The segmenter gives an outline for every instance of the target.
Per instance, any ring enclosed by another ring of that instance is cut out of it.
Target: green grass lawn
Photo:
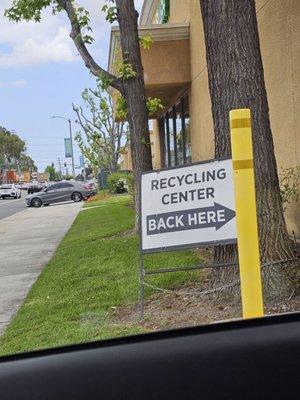
[[[138,299],[138,259],[138,237],[130,232],[134,223],[134,212],[128,205],[129,200],[128,196],[115,196],[92,202],[85,206],[86,210],[80,212],[71,228],[59,246],[54,256],[45,268],[32,288],[26,300],[0,340],[0,355],[63,345],[143,332],[143,327],[117,324],[111,320],[112,307],[124,306],[136,303]],[[145,262],[146,268],[171,267],[193,264],[199,260],[193,251],[181,251],[174,253],[164,253],[147,256]],[[189,280],[200,279],[200,272],[162,274],[147,278],[147,282],[166,288],[175,287]],[[151,289],[147,289],[145,295],[151,295]]]

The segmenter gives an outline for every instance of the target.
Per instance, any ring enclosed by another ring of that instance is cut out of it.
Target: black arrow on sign
[[[235,211],[227,207],[223,206],[218,203],[215,202],[213,208],[216,213],[219,209],[220,211],[224,210],[224,221],[219,221],[215,223],[216,230],[218,230],[227,223],[234,218],[236,214]]]
[[[200,229],[214,227],[217,231],[235,217],[235,211],[218,203],[215,202],[213,206],[176,211],[167,213],[155,214],[147,216],[147,234],[151,235],[185,230]]]

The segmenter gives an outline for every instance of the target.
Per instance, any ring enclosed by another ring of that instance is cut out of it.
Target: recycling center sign
[[[232,162],[231,158],[223,160],[214,160],[182,167],[144,173],[141,177],[141,249],[143,253],[209,245],[236,243],[236,230]]]

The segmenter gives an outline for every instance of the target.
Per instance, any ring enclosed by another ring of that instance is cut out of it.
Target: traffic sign
[[[141,249],[143,253],[211,245],[236,243],[236,224],[234,198],[232,159],[206,161],[186,166],[144,173],[141,178],[141,204],[140,215],[141,227],[140,231],[141,237]]]

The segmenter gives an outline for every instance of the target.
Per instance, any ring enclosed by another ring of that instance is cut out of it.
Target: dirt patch
[[[161,330],[206,324],[212,323],[218,321],[237,319],[242,318],[241,301],[229,297],[220,304],[220,301],[215,300],[212,295],[200,295],[196,293],[205,290],[205,288],[189,284],[175,290],[171,293],[162,292],[154,294],[145,301],[144,314],[144,319],[141,319],[140,309],[139,304],[129,307],[114,308],[112,318],[114,323],[128,325],[140,326],[148,330]],[[265,311],[266,315],[298,311],[300,310],[300,295],[277,302],[275,301],[265,304]]]
[[[201,278],[200,282],[190,282],[173,290],[161,291],[157,291],[148,298],[144,300],[144,318],[141,318],[140,305],[137,303],[131,306],[123,307],[114,307],[111,311],[111,319],[113,323],[129,326],[139,326],[148,330],[162,330],[213,323],[219,321],[238,319],[242,318],[242,310],[240,296],[232,296],[232,289],[225,296],[224,291],[221,297],[211,293],[211,269],[201,269]],[[300,311],[300,293],[292,292],[287,298],[276,301],[265,301],[264,307],[266,315],[285,313],[289,312]],[[213,252],[211,248],[203,248],[195,250],[199,258],[203,264],[211,264],[213,260]],[[234,284],[235,293],[239,292],[239,286]]]

